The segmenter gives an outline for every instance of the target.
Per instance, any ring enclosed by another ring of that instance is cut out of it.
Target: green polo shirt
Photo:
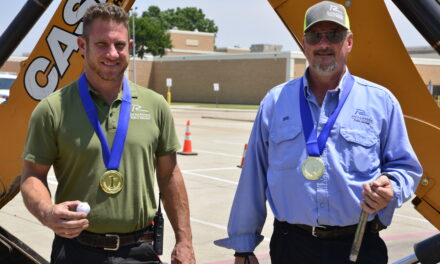
[[[122,190],[116,194],[108,194],[101,189],[99,182],[106,169],[104,164],[100,141],[88,119],[79,95],[77,81],[55,92],[44,99],[39,103],[33,112],[30,120],[23,158],[34,163],[49,165],[53,165],[58,184],[55,197],[55,203],[76,200],[88,202],[92,208],[88,217],[90,224],[88,230],[97,233],[125,233],[135,231],[150,225],[156,211],[156,201],[154,191],[156,160],[157,157],[173,153],[178,150],[179,144],[170,110],[166,102],[162,96],[148,89],[130,83],[130,88],[132,95],[132,106],[128,132],[119,169],[124,178],[124,184]],[[111,149],[117,126],[122,96],[122,91],[110,106],[106,103],[103,97],[88,87],[95,103],[102,129]]]

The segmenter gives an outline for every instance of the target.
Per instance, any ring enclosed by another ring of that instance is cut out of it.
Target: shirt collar
[[[309,70],[309,67],[307,67],[303,76],[304,92],[305,96],[307,100],[314,100],[311,98],[315,98],[312,92],[309,87],[307,78]],[[341,92],[344,88],[342,84],[345,79],[348,76],[349,72],[348,67],[345,67],[345,71],[340,81],[339,82],[338,86],[334,91],[339,93],[339,97],[341,94]]]
[[[130,81],[128,81],[131,94],[132,99],[133,98],[137,98],[138,96],[138,85],[135,84]],[[92,87],[89,82],[88,85],[88,89],[94,97],[102,98],[100,99],[104,100],[101,94],[92,88]],[[122,95],[123,95],[122,91],[123,90],[119,91],[117,98],[116,97],[115,101],[122,101]]]

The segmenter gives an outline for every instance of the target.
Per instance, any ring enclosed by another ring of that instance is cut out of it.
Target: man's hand
[[[194,264],[196,263],[195,258],[194,251],[191,243],[185,243],[181,242],[176,244],[173,250],[171,257],[171,264]]]
[[[62,203],[49,206],[44,209],[43,216],[43,224],[47,226],[53,230],[56,234],[62,237],[68,238],[72,238],[76,237],[84,230],[89,226],[89,222],[86,218],[87,214],[83,212],[75,212],[76,208],[80,201],[68,201]]]
[[[31,162],[25,160],[23,166],[23,172],[21,178],[21,183],[20,187],[24,202],[29,211],[43,224],[49,227],[58,235],[62,237],[69,238],[77,237],[82,231],[88,227],[89,222],[86,218],[88,214],[81,212],[76,212],[76,208],[81,201],[69,201],[53,205],[47,181],[47,176],[50,166]]]
[[[247,258],[249,258],[249,262],[245,262],[245,257],[235,257],[235,261],[234,264],[246,264],[248,263],[253,264],[257,264],[259,263],[258,260],[255,255],[251,255]]]
[[[386,207],[394,196],[393,187],[392,189],[392,184],[388,177],[384,175],[381,175],[374,181],[370,184],[363,184],[363,190],[362,194],[364,197],[364,201],[361,201],[361,206],[364,211],[371,214],[380,210]]]

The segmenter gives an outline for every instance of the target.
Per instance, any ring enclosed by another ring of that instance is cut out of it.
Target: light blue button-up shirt
[[[307,157],[304,135],[302,127],[299,102],[300,78],[273,88],[262,101],[250,136],[246,157],[231,211],[228,227],[228,238],[215,241],[216,245],[234,249],[239,252],[252,252],[263,239],[261,233],[266,217],[266,199],[269,204],[276,219],[294,224],[344,226],[357,224],[360,216],[363,184],[372,181],[385,172],[390,178],[394,192],[394,197],[387,207],[368,217],[371,221],[377,213],[383,225],[390,225],[394,210],[413,195],[422,174],[422,169],[409,142],[401,108],[395,97],[384,87],[354,76],[355,80],[354,85],[332,129],[321,157],[326,167],[324,174],[319,180],[313,181],[305,179],[300,168]],[[338,103],[342,87],[328,91],[321,107],[309,89],[307,80],[304,74],[304,89],[318,135]]]

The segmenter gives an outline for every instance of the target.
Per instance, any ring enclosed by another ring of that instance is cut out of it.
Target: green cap
[[[336,23],[340,25],[350,31],[350,25],[348,15],[344,6],[330,1],[322,1],[310,7],[306,12],[304,20],[304,32],[306,32],[310,27],[319,22],[328,21]]]

